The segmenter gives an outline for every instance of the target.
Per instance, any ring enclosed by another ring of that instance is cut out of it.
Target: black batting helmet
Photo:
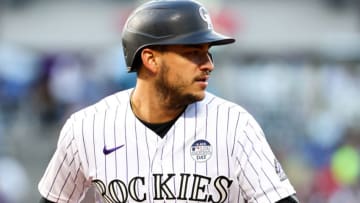
[[[208,11],[198,2],[190,0],[154,0],[146,3],[137,8],[129,17],[126,22],[123,31],[122,42],[127,66],[129,72],[136,71],[136,66],[140,63],[138,55],[144,47],[152,45],[169,45],[192,44],[210,43],[212,45],[220,45],[232,43],[236,40],[235,39],[225,36],[214,31]]]

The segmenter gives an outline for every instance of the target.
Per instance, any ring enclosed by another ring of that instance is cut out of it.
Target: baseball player
[[[97,103],[73,114],[67,121],[61,131],[56,150],[38,186],[42,198],[40,202],[80,202],[90,185],[95,186],[104,203],[133,202],[205,202],[252,203],[297,202],[294,190],[268,144],[261,128],[251,115],[239,105],[218,97],[206,91],[209,78],[214,67],[209,50],[213,46],[229,44],[236,40],[214,31],[208,11],[199,3],[191,0],[159,0],[145,3],[139,7],[129,16],[123,31],[122,40],[128,71],[137,73],[137,82],[134,88],[118,92],[101,100]]]

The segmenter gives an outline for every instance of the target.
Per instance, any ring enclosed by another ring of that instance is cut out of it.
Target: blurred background
[[[310,203],[360,202],[360,161],[359,157],[360,139],[360,1],[355,0],[202,0],[210,11],[215,29],[235,37],[238,41],[234,45],[212,48],[216,67],[210,83],[209,91],[240,104],[253,114],[263,128],[269,142],[298,193],[301,202]],[[71,113],[98,100],[107,95],[134,86],[135,75],[126,73],[121,45],[121,31],[125,20],[131,10],[144,1],[126,0],[0,0],[0,203],[38,202],[37,184],[55,149],[59,131],[65,120]]]

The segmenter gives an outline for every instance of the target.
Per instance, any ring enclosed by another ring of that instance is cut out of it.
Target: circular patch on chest
[[[191,146],[190,152],[191,156],[195,161],[200,162],[204,162],[211,158],[212,152],[212,147],[210,143],[206,140],[204,140],[200,139],[202,140],[196,140]]]

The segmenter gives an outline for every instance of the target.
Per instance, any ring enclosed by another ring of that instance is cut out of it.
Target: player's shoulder
[[[215,95],[211,93],[207,92],[205,98],[200,103],[200,110],[197,110],[201,113],[201,112],[205,112],[205,117],[210,112],[214,112],[218,115],[223,116],[222,118],[224,118],[224,123],[227,122],[236,122],[239,124],[240,128],[246,126],[251,126],[252,129],[256,129],[262,133],[262,130],[259,124],[253,115],[241,105],[231,101]],[[236,119],[227,119],[226,121],[225,117],[238,118]]]
[[[107,96],[101,99],[97,102],[93,104],[83,108],[78,111],[73,113],[70,118],[73,120],[81,120],[87,117],[91,117],[97,114],[102,114],[106,111],[108,111],[112,109],[120,108],[124,107],[125,108],[129,101],[130,93],[131,95],[132,87],[131,89],[123,90]]]
[[[225,119],[222,119],[223,123],[230,122],[237,122],[241,125],[245,125],[247,123],[256,123],[254,117],[241,105],[229,100],[209,92],[206,92],[205,98],[189,108],[189,112],[195,112],[198,117],[208,118],[211,117],[213,118],[220,117]],[[231,118],[239,118],[237,119],[226,119],[226,117]]]
[[[228,110],[231,111],[241,113],[248,113],[248,111],[242,106],[234,102],[216,95],[212,93],[208,92],[206,92],[206,95],[204,99],[200,102],[199,103],[201,107],[202,108],[212,109],[210,108],[230,109]]]

